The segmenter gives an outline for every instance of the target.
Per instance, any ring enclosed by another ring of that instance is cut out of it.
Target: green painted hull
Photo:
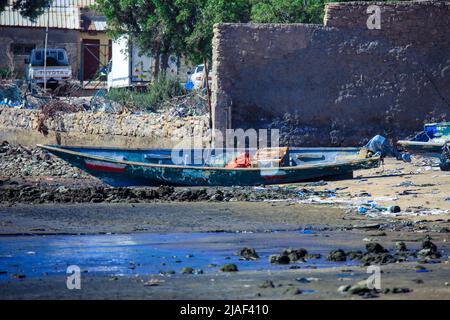
[[[157,186],[162,185],[185,186],[248,186],[293,183],[317,179],[323,179],[337,177],[350,177],[354,170],[375,168],[380,165],[380,158],[358,158],[357,156],[345,161],[306,164],[301,166],[273,168],[245,168],[231,169],[219,167],[169,165],[116,160],[102,156],[98,156],[86,153],[78,152],[57,147],[41,146],[43,148],[62,159],[113,186]]]
[[[434,154],[439,155],[442,153],[442,149],[444,145],[444,143],[423,142],[403,140],[404,141],[398,141],[398,144],[401,146],[407,151],[414,154]]]

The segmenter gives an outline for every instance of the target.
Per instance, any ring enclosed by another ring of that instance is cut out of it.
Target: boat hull
[[[428,141],[429,142],[414,141],[404,140],[400,140],[402,141],[398,141],[398,146],[399,145],[406,151],[415,154],[431,154],[437,156],[438,156],[442,153],[442,149],[444,145],[444,143],[435,143]]]
[[[184,186],[247,186],[294,183],[310,180],[352,176],[354,170],[378,167],[380,163],[380,158],[358,159],[357,158],[347,161],[309,164],[299,167],[261,168],[242,168],[232,169],[211,167],[193,166],[167,165],[116,160],[50,146],[40,146],[71,164],[113,186],[125,187],[130,186],[157,186],[161,185]]]

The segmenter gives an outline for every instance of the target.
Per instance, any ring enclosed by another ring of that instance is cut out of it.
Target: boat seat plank
[[[144,159],[149,160],[171,160],[171,155],[161,154],[145,154],[144,157]]]

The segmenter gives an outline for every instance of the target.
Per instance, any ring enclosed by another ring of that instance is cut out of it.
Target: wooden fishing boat
[[[442,149],[446,142],[450,141],[450,122],[444,122],[438,123],[425,124],[423,131],[418,134],[413,138],[409,140],[402,140],[398,141],[398,145],[407,151],[411,153],[420,154],[428,154],[437,156],[442,153]]]
[[[133,149],[70,147],[37,145],[58,157],[100,179],[111,186],[157,186],[162,185],[185,186],[246,186],[293,183],[317,179],[334,178],[351,178],[354,170],[374,168],[380,165],[381,158],[377,155],[371,157],[365,148],[277,148],[265,150],[246,150],[249,154],[248,159],[251,159],[251,166],[243,168],[239,167],[231,168],[226,165],[230,160],[239,157],[241,150],[215,149],[194,149],[184,150],[158,149]]]

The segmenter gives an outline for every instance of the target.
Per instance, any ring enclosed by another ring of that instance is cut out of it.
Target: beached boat
[[[284,152],[275,152],[279,156],[274,156],[274,149],[264,150],[245,150],[252,162],[250,167],[230,167],[227,163],[243,155],[239,150],[215,149],[195,149],[174,151],[170,149],[131,149],[70,147],[38,145],[40,147],[109,184],[113,186],[157,186],[162,185],[185,186],[235,186],[281,184],[328,178],[351,178],[354,170],[378,167],[381,159],[378,155],[370,157],[365,148],[276,148]]]
[[[442,149],[446,142],[450,141],[450,122],[443,122],[441,123],[437,123],[425,124],[424,130],[418,134],[413,138],[409,140],[401,140],[397,142],[402,148],[411,153],[436,155],[437,156],[442,153]]]

